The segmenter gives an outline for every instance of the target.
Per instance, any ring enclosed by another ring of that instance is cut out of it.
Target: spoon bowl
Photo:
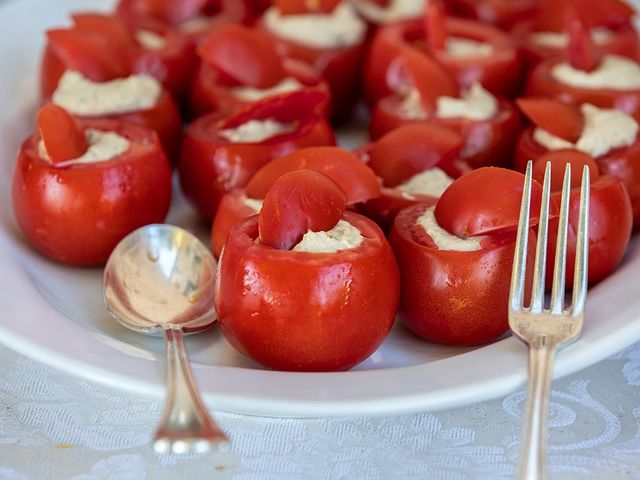
[[[214,307],[214,287],[216,261],[205,245],[188,231],[172,225],[152,224],[138,229],[128,235],[116,246],[105,267],[103,287],[105,303],[110,314],[122,325],[141,334],[165,337],[167,352],[167,396],[162,420],[154,441],[154,448],[159,453],[182,453],[207,451],[214,445],[228,440],[226,436],[211,419],[198,393],[184,345],[183,334],[197,333],[210,327],[216,319]]]

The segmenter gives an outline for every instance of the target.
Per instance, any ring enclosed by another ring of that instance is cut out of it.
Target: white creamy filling
[[[242,203],[246,206],[254,211],[254,212],[259,213],[262,207],[263,201],[263,200],[251,198],[249,197],[243,196],[241,199]]]
[[[188,34],[191,33],[196,33],[200,31],[205,30],[212,24],[211,18],[203,15],[198,15],[180,24],[180,31]]]
[[[365,36],[366,25],[347,1],[342,1],[330,14],[305,14],[281,15],[275,6],[267,10],[263,17],[264,24],[268,30],[277,36],[312,48],[335,48],[352,46],[361,42]]]
[[[627,58],[615,55],[606,55],[598,67],[592,71],[588,72],[576,69],[567,63],[560,63],[554,66],[551,71],[551,75],[556,81],[573,87],[589,89],[600,89],[629,90],[640,89],[640,65],[634,61]]]
[[[490,55],[495,51],[491,44],[467,38],[449,36],[445,42],[445,50],[451,57],[460,58],[482,57],[486,57]]]
[[[75,71],[66,71],[62,76],[52,97],[53,103],[61,106],[73,114],[83,116],[96,116],[118,114],[149,109],[155,106],[162,92],[162,86],[155,78],[144,74],[134,75],[124,78],[103,82],[94,82]]]
[[[430,207],[417,219],[416,224],[421,226],[431,238],[439,250],[452,251],[476,251],[481,249],[481,242],[487,237],[481,236],[471,237],[467,239],[461,238],[448,232],[439,225],[434,214],[435,207]]]
[[[551,48],[562,49],[567,47],[569,43],[569,35],[564,32],[559,32],[543,31],[530,34],[529,39],[530,43],[538,46]],[[612,31],[606,28],[593,28],[590,33],[591,38],[594,43],[599,46],[603,46],[610,42],[614,35]]]
[[[310,230],[305,233],[301,241],[293,247],[292,251],[297,251],[315,253],[333,253],[344,250],[352,249],[357,247],[363,242],[364,238],[359,230],[348,222],[344,220],[340,220],[331,230],[327,231],[314,232]]]
[[[57,163],[58,166],[65,166],[73,164],[83,164],[107,161],[112,159],[127,151],[130,147],[130,143],[128,139],[112,131],[104,131],[92,129],[86,129],[85,134],[88,145],[88,149],[84,154],[77,158]],[[43,140],[40,140],[38,144],[38,153],[44,160],[51,161]]]
[[[295,91],[304,88],[304,85],[295,78],[291,77],[286,77],[274,86],[263,89],[261,89],[250,87],[235,87],[231,89],[234,96],[245,101],[255,101],[275,95]]]
[[[405,182],[395,187],[398,190],[411,196],[414,195],[426,195],[434,197],[440,197],[443,193],[454,180],[441,169],[436,167],[417,174]]]
[[[566,148],[574,148],[596,157],[603,155],[614,149],[630,146],[634,143],[638,134],[639,126],[633,117],[623,112],[613,109],[602,109],[590,104],[582,104],[581,109],[585,124],[582,132],[576,144],[556,136],[541,128],[535,128],[533,135],[535,141],[550,150],[554,150]]]
[[[424,11],[427,0],[392,0],[387,7],[382,7],[366,0],[352,0],[359,13],[370,22],[378,24],[387,24],[412,19],[421,16]]]
[[[251,120],[234,128],[224,129],[219,131],[219,135],[233,143],[258,143],[280,134],[290,132],[294,130],[294,124],[286,124],[270,118],[265,120]]]
[[[496,99],[492,94],[482,87],[481,83],[475,82],[470,89],[461,91],[461,98],[456,98],[444,96],[438,98],[436,106],[436,116],[439,118],[463,118],[473,120],[487,120],[492,118],[498,113],[498,103]]]
[[[402,108],[404,117],[408,119],[421,120],[427,119],[428,115],[423,106],[422,101],[420,94],[418,90],[413,87],[402,100]]]
[[[166,41],[165,37],[156,33],[152,31],[146,30],[137,30],[135,34],[136,41],[145,48],[151,50],[160,50],[166,46]]]

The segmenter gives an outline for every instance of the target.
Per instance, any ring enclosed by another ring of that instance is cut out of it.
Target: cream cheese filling
[[[588,72],[576,69],[568,63],[560,63],[554,66],[551,71],[551,76],[557,81],[563,84],[577,88],[594,89],[629,90],[640,89],[640,65],[634,61],[624,57],[615,55],[607,55],[603,59],[599,66],[591,72]]]
[[[223,129],[218,132],[222,137],[233,143],[259,143],[275,136],[293,131],[296,127],[291,123],[282,123],[274,119],[271,118],[263,120],[250,120],[234,128]]]
[[[255,101],[279,94],[295,91],[304,88],[304,85],[295,78],[291,77],[286,77],[274,86],[262,89],[250,87],[235,87],[231,89],[234,96],[244,101]]]
[[[305,233],[301,241],[293,247],[293,251],[316,253],[335,253],[339,251],[357,248],[365,240],[358,228],[355,227],[345,220],[339,220],[337,224],[330,230],[326,231],[314,232],[310,230]]]
[[[352,2],[363,17],[369,21],[376,24],[388,24],[411,19],[421,16],[424,10],[427,0],[392,0],[387,7],[382,7],[366,0],[352,0]]]
[[[481,243],[487,236],[477,236],[464,239],[450,233],[441,227],[436,220],[434,212],[435,207],[430,207],[417,219],[416,224],[421,226],[433,241],[439,250],[452,251],[477,251],[481,249]]]
[[[405,182],[395,187],[398,190],[410,198],[416,195],[426,195],[439,198],[453,181],[442,169],[436,167],[416,174]]]
[[[61,162],[56,163],[57,166],[66,166],[74,164],[85,164],[101,162],[110,160],[129,150],[130,146],[129,140],[115,132],[92,129],[86,129],[85,134],[88,145],[87,151],[79,157]],[[51,161],[43,140],[38,141],[38,153],[44,160]]]

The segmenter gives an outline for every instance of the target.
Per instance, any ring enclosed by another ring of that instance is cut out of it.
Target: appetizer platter
[[[640,268],[640,242],[632,233],[640,221],[640,63],[632,9],[617,0],[592,0],[607,9],[580,14],[572,1],[520,1],[517,8],[500,0],[441,2],[436,0],[238,1],[64,0],[23,0],[0,5],[0,29],[8,40],[0,48],[0,99],[5,109],[0,120],[0,272],[0,341],[16,351],[79,376],[138,393],[162,396],[162,341],[133,334],[111,321],[102,299],[102,267],[117,242],[140,225],[168,222],[195,232],[219,258],[215,289],[218,323],[211,330],[188,340],[196,377],[207,403],[216,410],[271,416],[369,415],[449,408],[503,395],[524,384],[526,361],[521,345],[507,334],[506,308],[524,167],[533,159],[534,180],[541,180],[547,160],[560,177],[567,164],[575,174],[587,165],[591,173],[590,287],[583,336],[559,355],[555,372],[558,377],[582,369],[640,340],[640,298],[635,291]],[[536,182],[532,196],[539,202],[541,186]]]

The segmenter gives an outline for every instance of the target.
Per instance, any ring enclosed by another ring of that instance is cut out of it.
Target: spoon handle
[[[228,441],[227,437],[214,422],[209,415],[202,401],[193,377],[181,330],[174,328],[165,328],[164,333],[167,357],[167,396],[162,419],[154,438],[154,450],[158,453],[199,453],[209,451],[211,447],[217,444]]]

